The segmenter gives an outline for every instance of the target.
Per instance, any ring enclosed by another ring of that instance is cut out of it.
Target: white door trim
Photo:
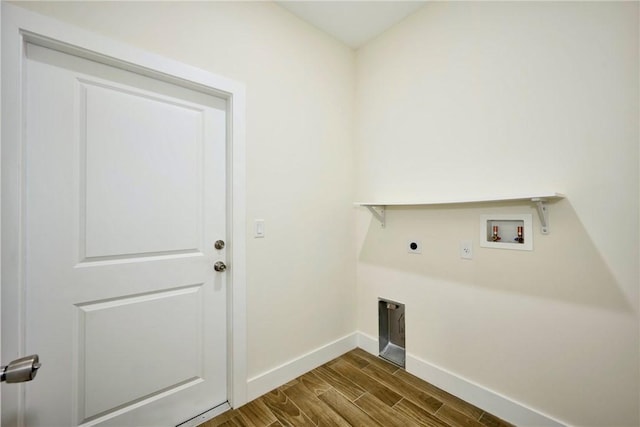
[[[2,274],[1,295],[3,317],[12,321],[2,322],[0,337],[11,345],[2,346],[2,361],[8,361],[21,355],[24,349],[23,341],[24,319],[20,319],[20,307],[10,306],[6,301],[21,300],[22,265],[23,257],[21,244],[23,208],[22,191],[23,186],[22,153],[23,108],[21,99],[23,50],[26,41],[65,51],[89,59],[177,84],[226,99],[228,107],[228,131],[227,148],[228,184],[227,193],[229,242],[229,296],[228,367],[229,383],[228,398],[232,407],[242,406],[247,400],[246,287],[245,225],[246,221],[245,162],[245,88],[243,84],[208,72],[113,40],[2,2],[2,90],[2,118],[0,139],[2,220],[0,231],[2,238],[0,269]]]

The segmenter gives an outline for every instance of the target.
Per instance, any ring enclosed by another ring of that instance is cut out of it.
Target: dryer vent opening
[[[379,299],[378,305],[379,319],[379,355],[383,358],[391,362],[404,368],[406,359],[405,344],[405,305],[394,301]]]

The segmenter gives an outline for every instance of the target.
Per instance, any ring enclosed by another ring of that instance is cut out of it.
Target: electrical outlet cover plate
[[[460,258],[462,259],[466,259],[470,260],[473,259],[473,248],[472,241],[468,240],[465,240],[460,242]]]
[[[421,254],[422,252],[422,243],[420,240],[414,239],[409,239],[407,242],[406,246],[407,250],[408,253],[417,254]]]

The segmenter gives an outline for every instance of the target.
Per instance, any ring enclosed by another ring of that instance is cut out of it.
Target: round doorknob
[[[225,271],[227,267],[225,263],[221,261],[217,261],[214,265],[214,270],[218,272],[223,272]]]

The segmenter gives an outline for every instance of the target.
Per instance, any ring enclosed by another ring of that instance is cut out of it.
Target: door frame
[[[23,239],[23,189],[24,173],[22,165],[24,115],[22,101],[23,62],[25,43],[30,42],[216,96],[227,101],[227,237],[230,243],[228,247],[227,296],[228,387],[227,398],[231,407],[239,407],[247,401],[246,287],[246,205],[245,158],[246,92],[243,84],[179,62],[140,49],[6,3],[2,1],[0,16],[2,51],[1,66],[2,92],[0,151],[0,188],[2,221],[0,225],[2,240],[0,263],[1,282],[0,311],[3,320],[0,332],[0,342],[9,343],[0,347],[2,362],[6,363],[25,354],[24,341],[25,319],[21,316],[24,290],[23,275],[24,252],[21,243]],[[22,404],[24,395],[23,386],[14,385],[4,389],[4,397],[11,406]],[[43,360],[43,369],[47,369],[47,361]],[[19,304],[7,304],[17,300]]]

